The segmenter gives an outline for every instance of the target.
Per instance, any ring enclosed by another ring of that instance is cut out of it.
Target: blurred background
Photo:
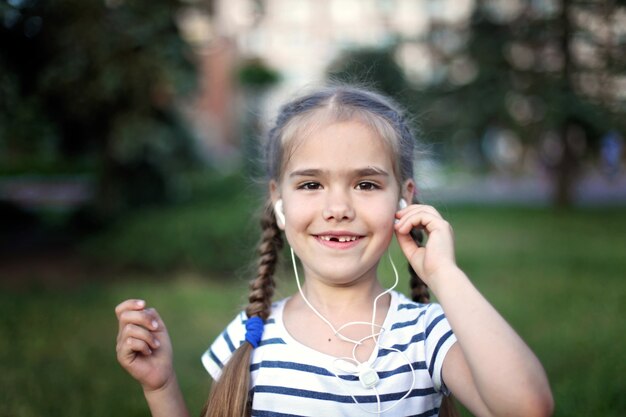
[[[459,263],[539,356],[548,373],[556,399],[556,416],[622,416],[626,414],[626,365],[624,361],[626,298],[626,150],[626,1],[611,0],[69,0],[0,0],[0,417],[148,415],[140,388],[115,363],[115,305],[127,297],[145,298],[161,312],[173,337],[179,378],[193,414],[198,414],[210,387],[198,357],[245,302],[258,234],[257,213],[264,192],[259,152],[262,135],[283,100],[329,80],[358,83],[393,96],[413,117],[421,148],[415,165],[422,200],[436,206],[455,226]],[[281,270],[279,298],[293,290],[291,273]],[[389,277],[389,265],[381,265],[381,277]]]

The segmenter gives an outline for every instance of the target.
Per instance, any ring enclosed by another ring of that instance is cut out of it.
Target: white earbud
[[[403,198],[401,198],[398,203],[398,210],[401,210],[407,207],[407,203],[405,199]],[[395,218],[394,223],[398,223],[399,220]]]
[[[277,200],[274,206],[274,210],[278,225],[281,227],[285,227],[286,221],[283,209],[283,201],[284,200],[280,199],[278,200]]]

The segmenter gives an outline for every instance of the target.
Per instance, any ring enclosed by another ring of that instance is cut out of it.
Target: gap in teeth
[[[346,236],[338,237],[324,236],[320,236],[321,240],[329,241],[346,242],[354,241],[358,238],[355,236]]]

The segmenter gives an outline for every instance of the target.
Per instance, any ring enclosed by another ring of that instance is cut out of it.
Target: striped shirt
[[[292,338],[284,327],[282,316],[286,299],[272,305],[272,313],[266,322],[261,343],[253,352],[251,362],[252,417],[320,416],[331,417],[365,415],[388,409],[382,416],[437,416],[445,389],[441,376],[442,365],[445,355],[456,340],[440,306],[434,303],[428,304],[414,303],[398,292],[392,292],[391,305],[383,326],[385,330],[380,338],[379,348],[372,353],[373,366],[380,379],[374,388],[365,388],[355,373],[338,369],[336,358],[311,349]],[[214,379],[219,379],[222,368],[236,348],[244,342],[246,314],[242,312],[235,318],[202,356],[203,365]]]

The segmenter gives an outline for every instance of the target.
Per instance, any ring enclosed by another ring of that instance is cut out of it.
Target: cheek
[[[398,202],[392,198],[385,198],[385,199],[374,204],[370,203],[365,206],[363,214],[371,219],[371,221],[376,221],[382,227],[387,227],[392,228],[395,219],[395,215],[398,210]]]
[[[293,213],[297,210],[294,210],[287,215],[292,214],[287,220],[284,230],[285,237],[288,244],[298,252],[300,247],[304,242],[310,231],[309,225],[311,224],[307,214],[300,211]]]
[[[311,204],[304,204],[303,202],[296,199],[291,199],[285,204],[284,211],[286,218],[286,224],[285,231],[288,237],[291,231],[300,231],[306,228],[314,218],[316,214],[315,207]]]
[[[394,235],[395,213],[395,209],[390,212],[386,212],[384,219],[381,219],[379,233],[383,238],[384,246],[387,246],[391,244]]]
[[[379,233],[383,236],[385,241],[390,242],[394,234],[394,228],[395,218],[391,217],[380,224],[379,229]]]
[[[395,207],[386,204],[376,207],[371,205],[363,210],[362,214],[362,218],[367,224],[369,229],[373,232],[379,236],[377,237],[387,244],[391,242],[394,232],[395,214],[396,212]]]

